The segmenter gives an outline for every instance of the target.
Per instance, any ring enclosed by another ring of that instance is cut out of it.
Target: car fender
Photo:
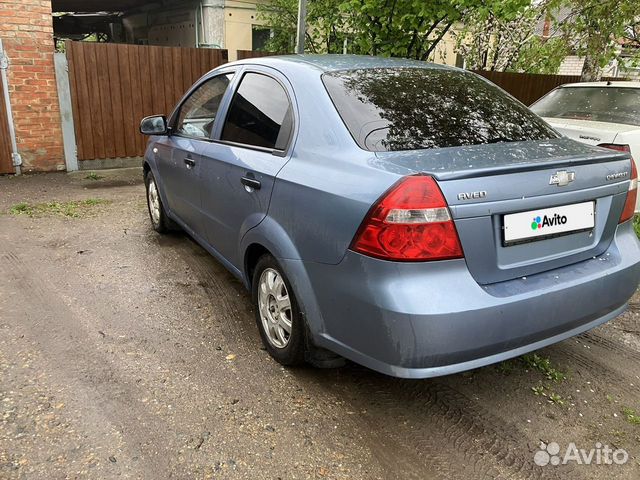
[[[149,141],[145,152],[143,165],[147,164],[154,176],[160,197],[166,214],[173,220],[177,220],[176,216],[173,213],[170,208],[166,197],[163,179],[159,173],[153,149],[155,143],[155,139],[153,136]]]
[[[312,342],[314,337],[325,330],[324,323],[315,293],[312,287],[305,264],[301,259],[297,249],[289,236],[282,226],[268,215],[261,223],[246,233],[241,241],[241,250],[244,259],[249,247],[254,244],[259,244],[268,250],[278,261],[284,270],[294,291],[296,298],[306,320],[308,329],[312,336]],[[243,274],[247,287],[250,288],[250,281],[245,270]]]

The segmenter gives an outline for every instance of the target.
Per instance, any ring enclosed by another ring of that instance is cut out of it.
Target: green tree
[[[341,7],[345,0],[310,0],[307,9],[307,26],[305,46],[306,51],[312,53],[341,53],[345,36],[344,32],[345,17],[341,12]],[[272,0],[267,3],[257,5],[258,17],[273,29],[273,34],[266,46],[267,51],[282,53],[290,53],[294,52],[297,21],[298,0]]]
[[[587,81],[600,80],[603,68],[613,60],[620,59],[629,52],[624,50],[621,45],[627,37],[632,43],[637,36],[640,17],[640,5],[637,0],[557,0],[555,7],[551,12],[569,11],[563,18],[555,18],[556,32],[565,41],[565,46],[577,55],[585,58],[582,74],[582,80]],[[639,51],[632,53],[631,62],[637,62],[639,58]]]
[[[438,45],[455,24],[461,22],[476,9],[483,8],[485,0],[310,0],[308,7],[306,50],[312,52],[342,52],[346,40],[348,53],[403,57],[425,60],[431,56]],[[267,47],[271,51],[292,52],[296,25],[297,0],[274,0],[268,4],[259,6],[259,17],[274,29],[274,35]],[[528,0],[508,0],[504,10],[509,10],[524,3]],[[497,4],[502,3],[497,0],[490,0]]]
[[[465,57],[467,67],[471,69],[504,71],[516,69],[522,57],[527,55],[532,50],[543,46],[537,44],[538,37],[536,33],[537,26],[544,17],[550,0],[544,0],[532,3],[531,0],[484,0],[480,5],[473,9],[465,16],[463,27],[456,33],[457,39],[457,51]]]
[[[432,54],[439,43],[456,22],[460,21],[472,7],[479,4],[479,0],[435,0],[431,1],[415,0],[349,0],[342,3],[341,10],[346,16],[346,26],[352,40],[354,53],[389,56],[395,56],[425,60]]]
[[[568,46],[564,39],[555,37],[549,38],[544,38],[537,36],[532,36],[522,47],[519,52],[517,60],[513,64],[511,69],[518,72],[541,74],[557,74],[558,71],[564,59],[571,54],[571,50]]]

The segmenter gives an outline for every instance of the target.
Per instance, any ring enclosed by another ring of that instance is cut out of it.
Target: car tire
[[[281,364],[287,366],[301,365],[305,362],[306,328],[305,322],[292,288],[282,268],[272,255],[266,254],[259,259],[253,274],[252,285],[252,294],[253,302],[256,313],[256,322],[264,345],[268,353]]]
[[[177,225],[172,220],[168,218],[162,202],[156,180],[152,172],[150,170],[145,173],[145,181],[148,210],[153,229],[157,232],[163,234],[177,229]]]

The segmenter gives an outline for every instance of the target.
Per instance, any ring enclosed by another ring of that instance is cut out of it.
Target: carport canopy
[[[80,12],[84,13],[107,12],[121,12],[128,11],[148,5],[151,3],[157,3],[161,4],[163,2],[151,2],[148,0],[112,0],[108,1],[102,0],[52,0],[52,10],[54,13],[65,12]]]

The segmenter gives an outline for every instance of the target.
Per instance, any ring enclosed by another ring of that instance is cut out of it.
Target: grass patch
[[[503,375],[509,375],[513,373],[517,370],[518,365],[516,360],[511,359],[499,363],[496,366],[497,371]]]
[[[97,181],[104,178],[105,177],[101,176],[94,172],[90,172],[85,178],[89,180]]]
[[[95,206],[110,203],[110,201],[99,199],[95,199],[91,198],[86,200],[63,202],[51,202],[36,204],[31,204],[24,202],[16,204],[10,208],[9,213],[12,215],[25,215],[30,217],[51,216],[62,216],[66,217],[77,218],[87,214],[90,209]]]
[[[563,382],[567,377],[567,375],[553,366],[549,358],[542,357],[535,353],[533,354],[527,354],[520,357],[527,367],[531,369],[537,370],[545,376],[549,380],[551,380],[557,383]]]
[[[22,215],[20,214],[32,215],[33,211],[33,207],[28,204],[23,202],[15,205],[11,207],[10,212],[13,215]]]
[[[640,415],[637,414],[636,411],[632,409],[627,407],[623,407],[622,412],[626,419],[630,424],[636,425],[640,425]]]
[[[539,355],[535,353],[523,355],[515,359],[512,359],[501,362],[495,366],[496,370],[503,375],[509,375],[521,369],[531,370],[535,370],[543,374],[549,380],[560,383],[567,379],[567,374],[561,371],[553,365],[550,359]]]
[[[544,397],[549,403],[553,403],[560,406],[565,406],[565,401],[562,396],[550,390],[549,386],[540,385],[532,387],[531,388],[535,395]]]
[[[633,227],[636,234],[640,239],[640,214],[636,215],[635,214],[633,221]]]

